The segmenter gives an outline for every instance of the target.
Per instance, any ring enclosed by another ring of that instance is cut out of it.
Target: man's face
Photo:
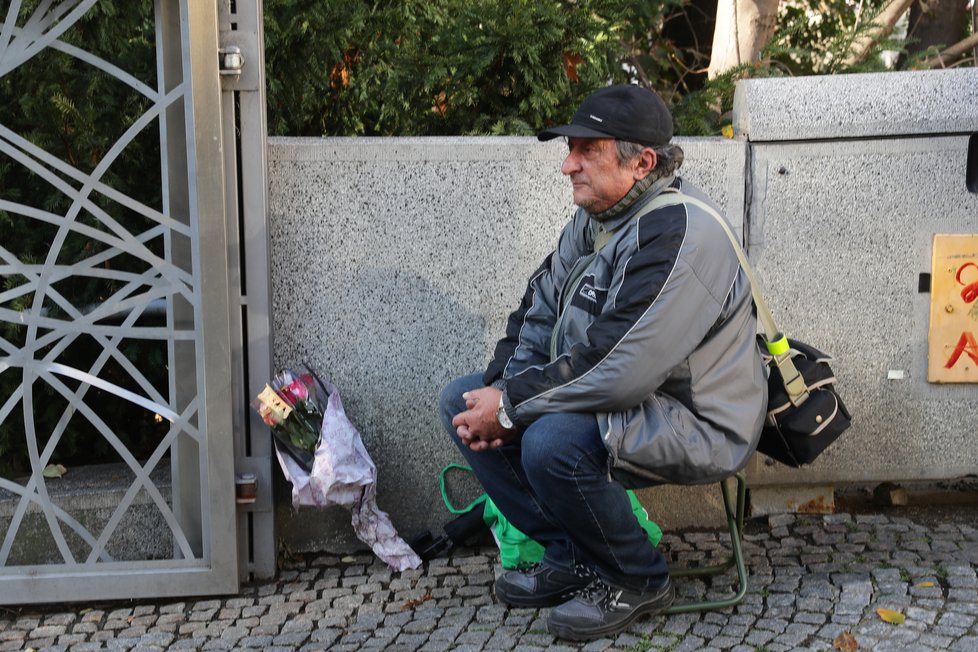
[[[637,178],[632,165],[620,166],[618,161],[617,150],[614,139],[598,139],[568,138],[569,152],[561,167],[561,172],[570,177],[573,187],[574,203],[592,214],[603,212],[616,204],[630,189]]]

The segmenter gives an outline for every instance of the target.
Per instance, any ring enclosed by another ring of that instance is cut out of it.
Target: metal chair
[[[706,576],[710,577],[721,574],[732,567],[736,567],[737,577],[737,585],[735,593],[729,597],[712,600],[705,600],[683,603],[674,603],[665,613],[672,614],[721,609],[736,605],[742,601],[747,591],[747,571],[743,553],[742,542],[746,500],[746,476],[743,470],[732,476],[736,481],[736,491],[735,504],[731,503],[730,492],[726,480],[719,482],[730,536],[731,555],[724,563],[708,566],[670,569],[670,577],[674,578]]]

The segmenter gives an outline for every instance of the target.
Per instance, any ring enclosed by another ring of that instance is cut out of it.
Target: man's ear
[[[657,164],[657,156],[655,150],[650,147],[645,147],[638,155],[633,173],[636,180],[641,180],[648,176]]]

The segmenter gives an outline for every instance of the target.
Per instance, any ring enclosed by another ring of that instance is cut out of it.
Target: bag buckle
[[[790,351],[774,356],[774,360],[779,370],[790,401],[796,408],[806,401],[809,396],[808,388],[801,374],[793,363],[791,356]]]

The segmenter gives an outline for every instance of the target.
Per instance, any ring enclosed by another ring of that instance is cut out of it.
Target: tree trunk
[[[912,55],[923,52],[933,45],[943,49],[959,42],[966,34],[966,26],[971,17],[969,12],[962,10],[962,0],[918,0],[911,6],[909,16],[907,54]]]
[[[712,53],[708,74],[711,79],[730,69],[743,64],[758,62],[761,51],[771,38],[776,28],[779,0],[718,0],[717,17],[713,40]]]

